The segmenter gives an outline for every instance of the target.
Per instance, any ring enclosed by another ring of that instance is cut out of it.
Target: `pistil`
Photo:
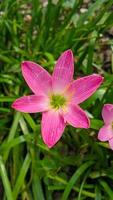
[[[60,95],[52,95],[51,97],[50,104],[52,107],[53,108],[58,110],[59,108],[63,108],[66,104],[66,100],[64,96]]]

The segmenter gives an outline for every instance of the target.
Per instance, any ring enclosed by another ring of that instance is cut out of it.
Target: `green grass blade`
[[[95,200],[101,200],[102,198],[101,191],[98,184],[97,186],[96,184],[95,191]]]
[[[67,185],[61,198],[61,200],[67,200],[70,193],[74,185],[82,174],[83,174],[85,170],[93,164],[93,162],[88,162],[79,167],[75,173],[73,175],[69,181]]]
[[[13,194],[14,200],[16,200],[22,186],[24,182],[26,174],[27,174],[31,161],[31,158],[29,152],[26,156],[26,157],[22,166],[19,174],[17,178],[17,180],[13,189]]]
[[[110,200],[113,200],[113,192],[111,188],[110,189],[109,185],[103,180],[98,181],[100,182],[100,184],[103,188],[106,193],[106,195],[107,193],[110,198]]]
[[[0,172],[4,187],[7,198],[7,200],[13,200],[13,193],[12,192],[10,183],[8,178],[7,173],[3,160],[1,156],[0,157]]]
[[[16,133],[16,132],[19,122],[21,115],[20,111],[19,113],[18,111],[16,114],[11,128],[9,134],[7,141],[8,142],[10,142],[14,137]],[[9,154],[9,150],[5,151],[7,152],[4,152],[4,156],[3,154],[4,160],[7,160]]]
[[[37,199],[44,200],[45,199],[44,196],[42,189],[41,182],[38,176],[34,174],[33,179],[32,187],[33,191],[33,194],[34,198],[32,199],[37,200]]]

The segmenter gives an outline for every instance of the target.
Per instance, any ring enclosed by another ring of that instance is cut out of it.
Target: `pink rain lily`
[[[113,150],[113,104],[105,104],[102,111],[102,115],[105,125],[99,130],[98,139],[101,141],[108,141],[111,149]]]
[[[12,108],[22,112],[34,113],[38,112],[42,112],[42,118],[41,127],[42,137],[45,143],[50,148],[54,146],[58,141],[61,137],[67,124],[69,124],[75,127],[82,128],[89,128],[90,124],[89,120],[85,112],[80,108],[79,104],[85,100],[94,93],[103,81],[103,77],[95,74],[88,76],[75,80],[73,80],[74,67],[74,63],[73,54],[71,50],[67,50],[60,56],[55,66],[52,76],[43,68],[39,65],[35,63],[30,61],[26,61],[22,62],[22,73],[25,80],[30,88],[34,94],[29,96],[24,96],[18,99],[12,104]]]

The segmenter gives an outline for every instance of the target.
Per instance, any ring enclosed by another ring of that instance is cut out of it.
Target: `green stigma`
[[[66,100],[63,96],[59,95],[53,95],[51,98],[50,105],[51,103],[52,108],[58,109],[64,106],[66,102]]]

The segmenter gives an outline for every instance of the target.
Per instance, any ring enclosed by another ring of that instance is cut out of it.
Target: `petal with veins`
[[[51,92],[51,88],[52,80],[51,75],[44,69],[39,65],[33,62],[29,61],[25,61],[23,62],[22,63],[22,73],[24,77],[24,78],[28,85],[31,89],[36,95],[45,94],[47,94],[50,90]]]
[[[62,116],[59,112],[54,111],[50,110],[52,111],[43,112],[42,116],[42,120],[41,127],[42,137],[45,143],[50,148],[54,146],[58,141],[61,137],[65,128],[65,125],[64,120]]]
[[[98,135],[98,139],[101,141],[107,141],[113,137],[113,133],[112,126],[110,125],[104,125],[99,131]]]
[[[58,92],[64,90],[64,89],[67,85],[68,84],[72,81],[73,77],[74,69],[74,63],[73,54],[71,50],[68,50],[64,52],[59,58],[55,66],[52,77],[53,89],[54,91]]]
[[[113,105],[111,104],[105,104],[102,110],[102,116],[104,120],[105,124],[108,124],[113,122]]]
[[[71,105],[70,105],[67,112],[63,114],[65,115],[64,116],[65,122],[67,122],[71,125],[78,128],[89,128],[90,124],[89,120],[86,114],[79,106]]]
[[[17,99],[16,100],[12,105],[12,109],[13,108],[21,112],[30,113],[42,112],[48,110],[48,101],[49,101],[47,97],[45,96],[41,96],[32,95],[28,96],[24,96]]]
[[[67,92],[68,93],[72,94],[73,98],[72,97],[72,102],[76,104],[80,104],[82,102],[92,95],[97,89],[103,81],[103,77],[99,75],[94,74],[89,76],[88,76],[78,79],[74,81],[73,82]]]
[[[113,139],[112,137],[109,141],[109,145],[112,150],[113,150]]]

